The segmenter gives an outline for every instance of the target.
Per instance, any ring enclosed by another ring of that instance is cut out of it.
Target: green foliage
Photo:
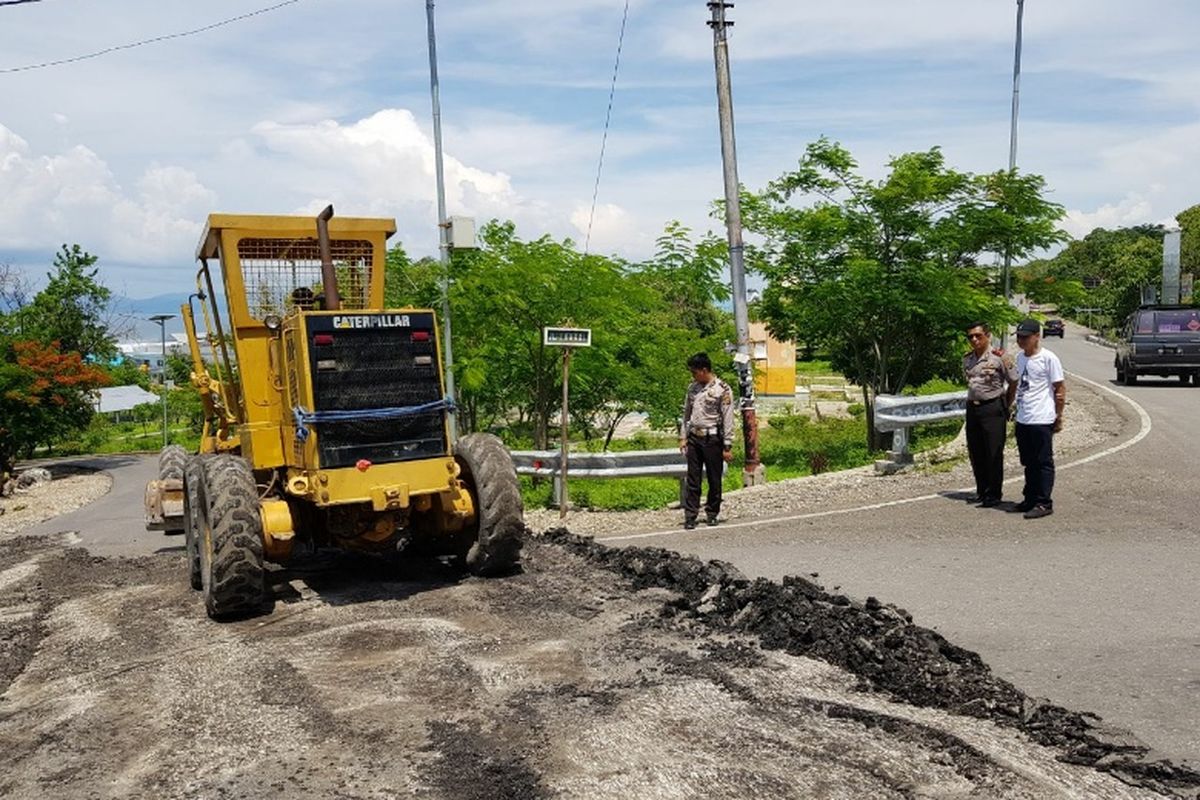
[[[1200,278],[1200,204],[1196,204],[1178,213],[1176,219],[1182,230],[1181,255],[1181,272],[1186,273],[1190,272]]]
[[[384,303],[387,308],[431,308],[440,310],[442,293],[441,285],[444,270],[440,262],[432,258],[423,258],[413,263],[400,244],[396,244],[386,253]]]
[[[760,433],[760,456],[771,473],[782,470],[789,474],[811,474],[854,467],[869,463],[870,454],[865,437],[865,425],[863,419],[828,419],[817,422],[806,416],[785,414],[772,417],[769,426]]]
[[[76,245],[62,247],[55,257],[46,287],[35,295],[30,303],[7,315],[2,327],[15,339],[40,341],[44,344],[57,342],[62,353],[79,353],[85,360],[106,363],[116,355],[116,346],[105,322],[111,291],[98,282],[97,257],[86,252]]]
[[[1059,313],[1072,314],[1078,308],[1098,308],[1099,321],[1115,327],[1140,304],[1142,287],[1151,286],[1161,289],[1163,229],[1155,224],[1112,230],[1097,228],[1081,239],[1071,242],[1053,258],[1034,261],[1017,270],[1018,286],[1036,302],[1057,305]],[[1085,282],[1095,288],[1085,288]]]
[[[938,148],[892,158],[888,177],[874,182],[857,175],[858,164],[842,146],[824,139],[810,145],[798,166],[743,202],[748,229],[764,236],[765,244],[751,252],[753,266],[769,280],[762,299],[762,315],[775,337],[813,343],[829,353],[832,367],[867,389],[867,418],[869,423],[875,393],[894,393],[936,377],[951,377],[960,370],[961,331],[969,322],[984,321],[998,327],[1015,320],[1016,314],[996,292],[986,271],[976,266],[982,256],[1008,251],[1017,258],[1063,239],[1056,227],[1063,208],[1044,199],[1044,182],[1040,176],[1003,172],[977,176],[948,169]],[[798,197],[807,200],[805,207],[791,205]]]
[[[456,253],[451,269],[450,299],[453,316],[453,343],[462,430],[505,429],[512,433],[527,431],[538,449],[548,447],[553,436],[549,426],[561,407],[561,349],[542,345],[542,327],[566,325],[592,328],[594,346],[574,351],[571,368],[571,422],[588,439],[598,434],[607,442],[620,421],[633,411],[648,413],[654,423],[664,424],[677,418],[688,376],[684,363],[688,355],[700,349],[716,350],[732,329],[727,316],[711,305],[722,296],[719,245],[710,238],[692,246],[685,228],[670,225],[655,258],[643,265],[628,265],[606,257],[580,253],[571,241],[521,240],[513,223],[493,221],[481,228],[479,250]],[[411,263],[398,247],[390,253],[385,291],[391,303],[440,307],[437,291],[442,276],[437,262]]]
[[[76,352],[63,353],[56,343],[45,344],[35,341],[0,341],[0,471],[9,473],[17,456],[29,457],[37,445],[48,444],[86,427],[93,412],[91,392],[107,383],[107,375],[85,363]]]
[[[918,386],[907,388],[904,394],[919,396],[939,394],[961,391],[966,388],[961,374],[954,379],[934,378]]]
[[[796,370],[798,375],[830,376],[836,373],[828,359],[811,359],[807,360],[797,360],[796,365]]]
[[[141,369],[140,365],[130,360],[122,360],[115,364],[104,365],[100,368],[108,375],[111,386],[123,386],[136,385],[143,389],[148,389],[150,385],[150,376]]]

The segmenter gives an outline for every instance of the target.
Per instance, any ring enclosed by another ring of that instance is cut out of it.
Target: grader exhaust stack
[[[329,235],[329,221],[334,215],[333,205],[329,204],[316,218],[321,261],[322,282],[325,299],[324,306],[326,310],[336,311],[341,309],[341,304],[336,271],[333,263]]]

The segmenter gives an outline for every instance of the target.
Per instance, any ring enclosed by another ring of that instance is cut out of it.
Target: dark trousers
[[[1053,507],[1051,496],[1055,479],[1055,466],[1053,456],[1053,424],[1043,424],[1029,425],[1017,423],[1016,428],[1016,438],[1021,462],[1025,472],[1024,498],[1027,504]]]
[[[996,398],[978,405],[969,402],[966,408],[966,441],[971,464],[975,479],[977,493],[981,499],[1000,500],[1002,494],[1004,451],[1007,417],[1006,406],[1003,398]]]
[[[707,474],[708,490],[705,509],[708,514],[719,514],[722,498],[722,483],[724,467],[722,438],[716,435],[700,436],[689,434],[687,440],[687,474],[683,505],[686,520],[694,520],[698,516],[701,488],[701,469]]]

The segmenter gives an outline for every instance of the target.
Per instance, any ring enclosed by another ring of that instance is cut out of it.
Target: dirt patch
[[[912,617],[904,609],[880,603],[874,596],[859,604],[844,595],[827,593],[821,586],[801,577],[786,577],[779,584],[765,579],[750,581],[731,565],[716,561],[705,562],[658,548],[610,548],[561,529],[546,533],[547,539],[631,580],[635,588],[662,587],[678,594],[663,610],[666,616],[682,615],[697,618],[716,629],[754,634],[765,648],[828,661],[861,678],[860,688],[878,690],[905,702],[985,719],[1021,730],[1036,741],[1062,750],[1062,760],[1108,772],[1133,785],[1188,797],[1200,796],[1200,773],[1160,758],[1131,734],[1106,726],[1098,716],[1076,712],[1030,697],[995,675],[976,653],[955,646],[934,631],[912,624]]]
[[[496,580],[475,580],[437,564],[411,564],[402,571],[353,557],[324,557],[272,575],[273,607],[261,616],[222,625],[207,620],[199,595],[187,588],[185,559],[175,553],[131,560],[93,558],[68,538],[0,541],[0,609],[32,606],[27,619],[0,615],[0,641],[35,619],[34,644],[9,660],[0,705],[0,796],[74,798],[299,796],[321,798],[694,798],[888,798],[961,797],[1033,800],[1050,797],[1115,800],[1156,796],[1096,770],[1066,763],[1010,726],[894,700],[891,695],[855,688],[869,680],[820,660],[761,647],[758,634],[723,621],[725,598],[706,596],[713,581],[733,592],[741,580],[721,567],[631,551],[641,568],[563,535],[554,543],[534,539],[527,548],[523,573]]]

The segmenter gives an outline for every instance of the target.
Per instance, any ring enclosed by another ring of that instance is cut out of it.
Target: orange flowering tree
[[[93,412],[92,392],[110,381],[104,372],[84,361],[78,352],[63,352],[58,341],[47,343],[30,340],[0,341],[0,471],[11,472],[14,460],[19,456],[29,457],[36,446],[48,443],[86,427]]]

